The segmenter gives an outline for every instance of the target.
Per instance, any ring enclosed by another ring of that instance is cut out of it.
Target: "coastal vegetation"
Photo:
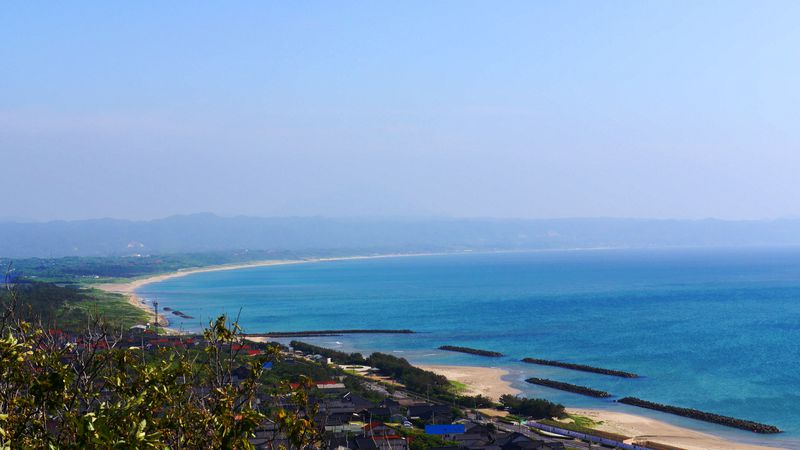
[[[481,395],[473,396],[460,395],[446,377],[415,367],[405,359],[378,352],[373,353],[365,359],[359,352],[350,354],[343,352],[298,341],[293,341],[289,344],[293,349],[312,354],[318,354],[340,364],[352,364],[367,365],[379,370],[382,374],[391,377],[404,385],[406,389],[419,395],[446,403],[460,405],[473,408],[482,408],[495,406],[491,399]]]
[[[458,446],[458,442],[446,440],[442,436],[436,435],[430,435],[425,433],[421,430],[411,429],[396,426],[395,431],[400,435],[410,439],[409,450],[425,450],[433,448],[442,448]]]
[[[50,328],[56,328],[66,331],[81,331],[94,318],[102,318],[103,324],[111,329],[127,329],[134,325],[145,323],[150,319],[145,312],[129,304],[122,295],[68,285],[64,286],[51,283],[37,282],[15,284],[13,301],[17,304],[15,314],[21,319],[29,321],[39,321]],[[7,306],[12,302],[12,292],[8,290],[0,290],[0,306]]]
[[[553,380],[538,378],[527,378],[526,382],[551,388],[579,394],[599,398],[607,398],[612,396],[607,392],[586,387],[563,382]]]
[[[624,397],[617,402],[639,407],[668,413],[721,425],[737,428],[757,433],[768,434],[779,433],[782,431],[775,426],[760,423],[702,411],[695,409],[674,406],[652,402],[632,397]]]
[[[329,358],[339,364],[354,365],[365,365],[368,363],[361,353],[348,353],[315,345],[293,340],[289,343],[291,347],[296,350],[308,354],[318,354],[324,357]]]
[[[500,357],[504,355],[500,352],[483,350],[466,347],[446,345],[442,346],[438,347],[438,349],[448,351],[458,352],[477,355],[481,356],[492,357]]]
[[[278,388],[290,399],[288,404],[267,409],[257,408],[256,396],[262,388],[261,379],[266,363],[277,362],[280,357],[278,346],[267,346],[255,356],[240,353],[243,342],[238,325],[221,316],[202,333],[203,347],[191,350],[176,346],[147,352],[96,320],[87,324],[84,333],[69,340],[64,333],[50,330],[25,315],[17,314],[21,306],[15,289],[5,292],[0,325],[0,448],[146,448],[157,449],[180,448],[252,448],[249,440],[260,423],[270,419],[296,449],[316,444],[320,437],[309,418],[315,415],[315,407],[308,402],[309,381],[294,389],[285,384]]]
[[[218,265],[244,263],[261,260],[297,259],[305,255],[294,252],[243,250],[232,250],[228,251],[145,255],[136,254],[124,256],[72,256],[57,258],[26,258],[13,260],[14,277],[23,280],[54,281],[76,283],[92,283],[98,281],[108,281],[112,279],[126,279],[176,271],[185,269]],[[12,262],[9,258],[0,258],[0,265],[4,266]]]
[[[587,365],[562,362],[558,361],[530,358],[525,358],[521,360],[526,363],[558,367],[579,371],[595,373],[626,378],[638,378],[639,375],[629,372],[595,367]]]
[[[552,418],[563,418],[567,416],[563,405],[554,403],[544,399],[518,397],[506,394],[500,397],[500,403],[510,412],[514,415],[528,417],[535,419]]]

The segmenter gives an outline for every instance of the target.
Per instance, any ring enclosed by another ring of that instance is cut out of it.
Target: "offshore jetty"
[[[588,372],[625,378],[639,378],[638,374],[616,370],[602,368],[579,364],[569,363],[557,361],[532,358],[525,358],[521,360],[526,363],[551,366],[569,369],[579,371]]]
[[[717,424],[741,429],[757,433],[768,434],[781,433],[780,429],[774,426],[712,413],[704,412],[699,410],[673,406],[651,402],[633,397],[625,397],[616,401],[617,402],[630,405],[663,412]]]
[[[437,348],[443,350],[470,354],[488,357],[500,357],[504,355],[499,352],[483,350],[457,346],[444,345]]]
[[[184,313],[178,310],[172,310],[172,314],[182,318],[185,319],[194,319],[194,317],[187,315]],[[165,311],[168,309],[164,308]]]
[[[612,396],[607,392],[593,389],[586,387],[553,380],[537,378],[527,378],[526,382],[565,391],[579,394],[599,398],[607,398]]]
[[[277,338],[284,337],[311,337],[334,336],[338,336],[348,334],[412,334],[416,332],[406,329],[349,329],[347,330],[323,330],[307,331],[285,332],[248,333],[243,336],[262,337],[273,337]]]

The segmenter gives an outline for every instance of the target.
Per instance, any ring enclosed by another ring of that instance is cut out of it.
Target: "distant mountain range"
[[[219,251],[236,249],[307,251],[314,250],[361,252],[477,250],[548,249],[612,247],[619,248],[686,246],[755,246],[800,245],[800,219],[761,221],[599,219],[514,220],[510,219],[451,219],[283,218],[221,217],[211,214],[193,214],[148,221],[133,221],[108,219],[38,223],[0,222],[0,257],[22,258],[27,257],[97,256]]]

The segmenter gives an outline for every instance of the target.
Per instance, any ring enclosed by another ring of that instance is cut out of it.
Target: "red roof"
[[[374,428],[381,426],[385,426],[384,423],[375,421],[374,421],[367,424],[362,427],[365,430],[371,430]]]

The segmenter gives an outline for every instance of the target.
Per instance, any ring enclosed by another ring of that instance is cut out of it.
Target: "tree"
[[[212,448],[241,449],[253,447],[248,440],[263,421],[273,421],[279,433],[287,436],[290,448],[304,448],[318,443],[319,435],[312,422],[316,409],[307,401],[310,381],[293,391],[287,384],[281,393],[291,399],[290,407],[259,407],[255,401],[259,391],[263,363],[280,358],[278,347],[273,346],[261,355],[245,358],[241,353],[243,339],[238,324],[220,315],[203,333],[204,346],[201,352],[180,348],[161,348],[146,351],[143,347],[122,347],[122,336],[110,333],[100,317],[93,317],[84,332],[75,339],[67,340],[33,321],[22,319],[17,313],[17,296],[8,283],[8,295],[0,319],[0,449],[21,448],[117,448],[121,449]],[[248,376],[235,383],[233,373],[236,366],[245,368]]]

